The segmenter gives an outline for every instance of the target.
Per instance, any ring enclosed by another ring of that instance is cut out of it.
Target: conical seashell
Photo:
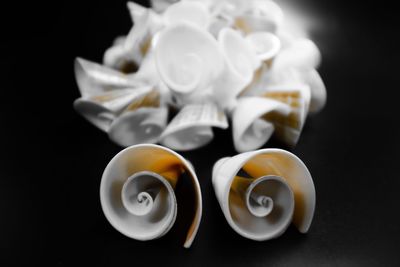
[[[281,46],[279,38],[275,35],[271,33],[267,32],[254,32],[247,35],[246,39],[250,44],[256,53],[260,60],[266,62],[270,61],[277,55],[280,50]]]
[[[195,149],[205,145],[211,141],[213,137],[212,127],[216,127],[225,129],[229,126],[224,112],[222,112],[214,103],[207,103],[205,104],[196,104],[186,105],[174,118],[170,123],[162,134],[160,138],[162,144],[176,150],[180,150],[182,151]]]
[[[265,89],[266,88],[283,85],[294,84],[306,84],[310,88],[311,96],[309,108],[309,113],[315,113],[320,111],[325,106],[327,95],[325,86],[323,80],[315,69],[305,69],[287,68],[278,70],[274,68],[262,78],[266,78],[258,84],[253,86],[251,89],[253,94],[262,94]]]
[[[161,134],[166,126],[168,117],[168,108],[164,106],[160,106],[161,100],[161,95],[159,91],[155,90],[152,90],[146,94],[143,94],[139,97],[135,98],[123,112],[122,114],[113,121],[108,130],[108,134],[111,140],[122,146],[128,146],[143,143],[155,143],[158,141]]]
[[[157,42],[155,53],[157,66],[160,76],[167,86],[176,93],[181,94],[187,94],[197,90],[201,90],[209,87],[215,79],[222,72],[224,65],[223,57],[218,44],[211,34],[206,31],[187,23],[180,23],[168,27],[161,32]]]
[[[130,77],[122,73],[101,65],[81,58],[76,58],[74,66],[75,70],[75,75],[78,86],[82,97],[88,97],[100,95],[118,89],[133,88],[138,87],[142,85],[141,83],[129,78]]]
[[[145,107],[132,111],[127,111],[113,121],[113,122],[110,126],[108,133],[111,140],[120,145],[126,147],[132,145],[143,143],[154,143],[158,142],[159,138],[167,124],[168,112],[167,107],[154,108]]]
[[[212,181],[216,196],[227,221],[237,233],[247,238],[260,241],[275,238],[281,235],[292,221],[301,233],[305,233],[309,230],[314,214],[316,197],[312,178],[308,170],[302,161],[291,153],[280,149],[263,149],[237,155],[231,158],[222,158],[214,165]]]
[[[275,136],[282,141],[290,146],[296,146],[305,122],[310,102],[310,91],[309,86],[302,84],[295,84],[291,85],[269,87],[267,92],[261,96],[284,103],[290,106],[291,111],[287,116],[276,112],[267,113],[263,118],[274,125],[275,131]]]
[[[141,88],[129,89],[121,89],[108,92],[98,95],[92,96],[82,97],[74,101],[74,107],[76,111],[93,124],[99,128],[104,131],[108,131],[111,124],[115,117],[133,101],[136,99],[144,97],[152,91],[152,87],[139,87]]]
[[[281,9],[277,4],[272,1],[266,0],[268,1],[262,0],[258,1],[251,1],[250,5],[246,3],[243,10],[240,15],[236,16],[235,23],[236,28],[247,34],[253,32],[276,32],[282,23],[283,19],[283,13]]]
[[[129,147],[123,150],[114,157],[107,166],[102,177],[100,191],[101,206],[106,217],[113,227],[126,236],[139,240],[149,240],[161,237],[169,231],[174,224],[179,204],[176,200],[174,189],[181,178],[190,179],[193,190],[186,189],[185,192],[192,191],[195,195],[188,195],[186,199],[192,197],[194,201],[193,218],[183,247],[190,247],[195,237],[200,223],[202,212],[202,200],[200,187],[195,173],[190,163],[177,153],[169,149],[155,145],[144,144]],[[188,174],[183,177],[183,173]]]
[[[263,117],[269,113],[276,113],[283,117],[285,117],[289,115],[291,111],[291,107],[287,104],[272,99],[257,97],[243,97],[238,99],[238,103],[232,114],[232,132],[235,149],[239,152],[243,152],[258,149],[268,141],[274,131],[275,128],[272,122],[264,120]]]
[[[218,40],[225,58],[225,67],[224,71],[213,86],[215,99],[221,107],[230,110],[235,104],[236,98],[241,91],[251,82],[255,70],[260,66],[261,62],[257,57],[255,53],[250,46],[248,42],[237,32],[230,28],[226,28],[220,31]]]
[[[190,23],[201,28],[207,28],[210,22],[210,14],[205,5],[200,2],[194,1],[181,1],[176,3],[169,6],[165,11],[163,15],[164,21],[166,25],[169,25],[177,23],[184,22]]]
[[[281,71],[290,68],[295,68],[303,70],[309,70],[316,69],[319,65],[321,61],[321,54],[318,48],[315,43],[308,39],[299,39],[287,47],[281,50],[281,52],[275,57],[273,65],[273,69],[277,71]]]

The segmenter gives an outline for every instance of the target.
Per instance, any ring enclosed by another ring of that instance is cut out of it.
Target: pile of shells
[[[75,74],[81,97],[74,102],[75,109],[90,122],[108,134],[111,140],[124,147],[143,143],[159,143],[172,149],[182,151],[195,149],[205,145],[213,139],[213,127],[227,129],[230,121],[235,149],[241,153],[260,148],[273,136],[292,147],[297,143],[308,114],[320,111],[326,103],[326,91],[323,81],[316,70],[321,60],[321,55],[316,45],[310,39],[293,35],[284,24],[283,10],[271,0],[246,0],[224,1],[211,0],[199,1],[193,0],[171,1],[153,1],[153,8],[148,8],[132,2],[127,3],[134,25],[127,35],[116,38],[112,46],[105,51],[102,65],[80,58],[75,60]]]

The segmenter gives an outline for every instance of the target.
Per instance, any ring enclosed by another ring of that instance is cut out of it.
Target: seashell
[[[127,107],[130,103],[136,99],[143,97],[152,91],[152,87],[140,87],[142,88],[130,89],[121,89],[108,92],[99,95],[87,97],[82,97],[74,101],[74,109],[95,126],[104,131],[108,131],[112,122],[121,111]]]
[[[214,87],[215,92],[214,93],[215,99],[221,107],[230,110],[235,104],[236,98],[239,94],[252,80],[254,71],[259,67],[261,63],[252,49],[249,44],[239,33],[230,28],[226,28],[220,31],[218,39],[221,49],[223,52],[225,60],[225,66],[224,71],[216,81]]]
[[[106,167],[103,174],[100,187],[100,198],[103,211],[110,224],[121,233],[131,238],[139,240],[149,240],[161,237],[167,233],[174,224],[178,210],[178,205],[174,190],[181,179],[190,179],[192,190],[185,188],[185,192],[194,192],[194,195],[188,195],[187,201],[190,197],[194,199],[193,216],[184,244],[186,248],[190,247],[197,233],[202,213],[202,200],[200,186],[196,175],[190,163],[176,152],[161,146],[146,144],[127,147],[117,154]]]
[[[272,1],[258,0],[260,1],[253,1],[250,5],[246,3],[243,8],[245,9],[238,13],[241,13],[235,19],[235,27],[241,31],[246,34],[253,32],[271,32],[273,33],[277,31],[281,25],[283,20],[283,13],[281,9],[277,4]]]
[[[210,22],[210,15],[208,10],[206,6],[199,1],[180,1],[169,6],[165,11],[163,15],[164,20],[166,25],[169,25],[177,23],[184,22],[190,23],[201,28],[207,28]]]
[[[288,68],[295,68],[303,70],[309,70],[316,69],[320,65],[321,59],[321,54],[318,48],[315,43],[308,39],[298,39],[286,48],[282,49],[280,53],[275,57],[274,62],[272,68],[278,71],[281,71]]]
[[[153,108],[144,107],[137,110],[126,112],[116,119],[111,124],[108,132],[110,139],[121,146],[127,147],[128,146],[143,143],[156,143],[167,124],[168,112],[167,107]]]
[[[108,132],[109,138],[116,143],[125,147],[142,143],[156,143],[167,124],[168,114],[168,108],[164,106],[160,106],[162,94],[157,90],[154,89],[137,97],[132,101],[129,104],[120,116],[115,119],[110,126]]]
[[[205,145],[211,141],[213,137],[213,133],[211,127],[216,127],[224,129],[228,128],[228,123],[224,112],[223,112],[214,104],[209,102],[204,104],[195,104],[187,105],[182,109],[180,111],[169,124],[161,136],[160,139],[160,143],[175,150],[179,150],[183,151],[195,149]]]
[[[275,136],[288,145],[293,147],[297,144],[307,116],[310,100],[310,90],[308,85],[304,84],[294,84],[288,85],[269,87],[267,92],[261,96],[284,103],[290,106],[291,110],[289,114],[286,116],[276,112],[271,112],[264,115],[262,118],[274,124],[275,131]]]
[[[314,214],[316,197],[313,181],[310,173],[302,161],[290,152],[279,149],[264,149],[243,153],[230,158],[223,158],[216,162],[213,169],[212,181],[216,196],[227,221],[232,228],[239,234],[249,239],[260,241],[276,238],[282,234],[292,222],[302,234],[308,232]]]
[[[239,152],[244,152],[260,148],[263,145],[269,140],[275,128],[272,122],[267,121],[262,118],[269,113],[278,113],[280,116],[285,117],[289,115],[291,111],[291,107],[287,104],[272,99],[257,97],[243,97],[238,99],[238,103],[232,114],[232,132],[235,149]]]
[[[161,32],[158,38],[157,45],[155,49],[155,55],[157,68],[162,79],[169,88],[174,92],[178,94],[187,94],[197,90],[201,90],[209,87],[216,78],[222,72],[224,65],[223,57],[219,48],[218,44],[211,34],[206,31],[187,23],[180,23],[168,27]]]
[[[272,60],[278,53],[280,50],[281,46],[279,38],[273,34],[268,32],[254,32],[247,35],[246,39],[254,50],[261,61],[268,62]]]
[[[126,75],[117,71],[93,62],[91,62],[82,58],[76,58],[74,66],[75,70],[75,77],[82,97],[88,97],[100,95],[118,89],[135,88],[143,85],[139,82],[131,79]]]
[[[247,90],[257,95],[257,91],[261,94],[265,92],[265,88],[288,84],[299,84],[299,83],[308,85],[311,93],[311,97],[308,112],[311,113],[316,113],[322,110],[326,103],[327,94],[325,85],[323,81],[318,72],[314,69],[300,69],[290,68],[278,70],[274,68],[268,73],[263,73],[265,79],[260,78],[257,84],[253,84],[251,89]]]

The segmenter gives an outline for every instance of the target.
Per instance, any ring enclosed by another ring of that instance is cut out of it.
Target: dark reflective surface
[[[255,242],[242,238],[229,227],[219,207],[211,185],[212,164],[220,157],[234,155],[230,131],[216,130],[214,142],[199,150],[182,154],[194,164],[202,188],[204,213],[198,234],[191,249],[185,250],[174,230],[162,238],[151,242],[140,242],[127,238],[112,228],[103,215],[99,199],[100,178],[107,163],[121,148],[111,143],[106,136],[74,112],[72,103],[79,93],[73,77],[73,58],[79,56],[95,61],[100,61],[104,50],[109,46],[115,36],[127,33],[131,25],[124,1],[88,1],[41,3],[15,3],[13,7],[4,6],[1,24],[1,82],[0,195],[0,266],[50,262],[51,265],[69,266],[84,263],[115,266],[120,265],[155,264],[200,266],[209,265],[283,266],[348,265],[368,266],[383,265],[398,265],[400,261],[396,246],[400,241],[398,208],[399,173],[399,117],[397,93],[399,77],[399,42],[393,38],[398,34],[396,9],[385,2],[314,1],[302,0],[297,4],[316,17],[310,35],[323,52],[323,61],[320,72],[328,88],[328,104],[322,112],[308,119],[298,146],[292,151],[304,161],[313,175],[317,193],[317,205],[314,222],[308,235],[301,235],[293,226],[279,239],[266,242]],[[279,143],[271,141],[265,147],[283,147]]]

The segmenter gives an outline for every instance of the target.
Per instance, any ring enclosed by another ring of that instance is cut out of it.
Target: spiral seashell
[[[143,97],[152,91],[152,86],[145,86],[126,75],[95,63],[90,62],[81,58],[77,58],[75,62],[75,70],[77,82],[82,96],[74,101],[74,109],[94,125],[104,131],[108,131],[113,120],[130,104],[137,99]]]
[[[311,96],[308,112],[311,113],[316,113],[322,110],[326,103],[327,94],[325,85],[322,79],[319,74],[315,69],[289,68],[278,70],[274,67],[270,73],[269,73],[267,81],[261,82],[257,87],[261,88],[265,88],[286,85],[291,84],[304,84],[309,87]],[[254,93],[254,90],[256,86],[252,88]],[[263,90],[265,93],[265,89]]]
[[[195,192],[191,197],[194,199],[193,216],[184,244],[186,248],[190,247],[195,237],[201,220],[202,208],[201,190],[195,173],[190,163],[177,153],[167,148],[155,145],[144,144],[129,147],[123,150],[114,157],[107,166],[103,174],[100,187],[100,198],[103,211],[110,224],[122,234],[137,240],[149,240],[161,237],[167,233],[174,224],[178,211],[178,205],[175,193],[181,178],[189,179],[194,190],[190,191],[186,187],[185,192]]]
[[[239,152],[244,152],[260,148],[263,145],[269,140],[275,129],[274,125],[272,122],[262,119],[266,114],[274,112],[283,116],[288,116],[292,109],[286,104],[272,99],[257,97],[243,97],[238,100],[238,103],[232,114],[232,132],[235,149]]]
[[[112,122],[108,131],[109,138],[116,143],[125,147],[132,145],[143,143],[155,143],[159,141],[159,138],[167,124],[168,111],[167,107],[161,107],[157,108],[151,107],[142,107],[133,111],[127,111]]]
[[[108,131],[111,124],[114,119],[133,101],[138,98],[144,97],[146,95],[151,92],[152,88],[150,87],[140,87],[142,88],[130,89],[123,89],[111,91],[103,94],[89,97],[81,97],[74,101],[74,106],[75,110],[79,113],[86,119],[94,125],[100,129],[104,131]]]
[[[222,158],[214,164],[212,181],[216,196],[227,221],[232,228],[239,234],[247,238],[259,241],[272,239],[282,235],[292,221],[301,233],[306,233],[309,229],[313,218],[315,207],[315,189],[311,175],[302,161],[290,152],[279,149],[264,149],[243,153],[230,158]]]
[[[86,60],[82,58],[76,58],[74,65],[75,77],[82,97],[89,97],[99,95],[118,89],[134,88],[142,85],[143,84],[120,72],[90,61]]]
[[[142,143],[154,143],[158,142],[160,136],[167,124],[168,116],[168,108],[165,106],[161,106],[162,100],[162,91],[154,89],[149,92],[138,97],[131,101],[124,111],[113,121],[108,130],[109,138],[116,143],[125,147]]]
[[[209,87],[215,79],[222,72],[223,66],[223,57],[219,48],[218,44],[211,34],[206,31],[187,23],[179,23],[166,28],[160,33],[155,50],[155,55],[157,68],[162,79],[171,90],[178,94],[188,94],[194,91],[204,89]]]
[[[160,142],[164,145],[176,150],[184,151],[198,148],[210,142],[213,138],[213,134],[212,127],[216,127],[224,129],[228,127],[227,119],[224,113],[213,103],[207,103],[205,104],[187,105],[177,114],[167,127],[160,137]]]

